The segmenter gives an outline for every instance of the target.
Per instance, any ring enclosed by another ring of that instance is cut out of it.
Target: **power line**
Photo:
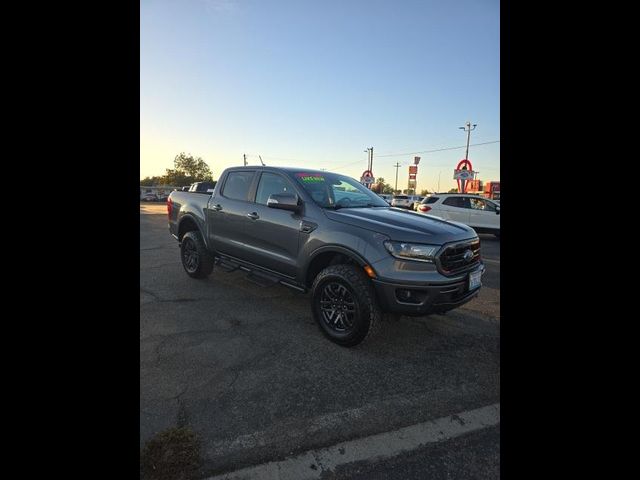
[[[326,170],[329,171],[334,171],[338,169],[344,168],[344,167],[353,165],[357,163],[362,163],[362,160],[358,160],[353,162],[329,169]]]
[[[381,155],[379,154],[375,157],[390,157],[438,152],[443,151],[468,148],[466,144],[461,146],[451,147],[429,150],[412,152],[385,154]],[[309,160],[266,156],[264,158],[275,160],[281,160],[295,162],[303,162]],[[327,169],[327,171],[333,171],[360,163],[362,163],[362,160],[359,160]],[[495,141],[484,142],[473,144],[470,146],[476,146],[500,143],[500,139]],[[246,155],[251,156],[257,157],[257,155]],[[333,163],[324,161],[324,163]],[[280,163],[276,161],[275,163]]]
[[[411,152],[390,154],[378,154],[377,157],[387,157],[408,155],[430,153],[442,151],[459,149],[463,149],[467,148],[467,145],[463,145],[461,146],[444,148],[431,150]],[[470,146],[475,146],[491,144],[500,142],[500,139],[495,141],[485,142],[473,144]]]

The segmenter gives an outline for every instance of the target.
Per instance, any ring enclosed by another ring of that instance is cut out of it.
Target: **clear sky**
[[[478,125],[471,135],[470,159],[481,180],[499,180],[500,143],[478,146],[472,144],[499,140],[499,0],[182,0],[142,0],[140,10],[140,176],[160,175],[173,166],[173,157],[182,151],[201,157],[209,164],[216,179],[224,168],[242,164],[242,153],[247,153],[250,163],[259,163],[259,153],[267,165],[296,166],[332,170],[359,178],[367,164],[366,147],[374,147],[373,174],[395,184],[395,161],[401,162],[397,187],[405,188],[413,155],[381,156],[465,145],[467,135],[459,128],[468,120]],[[436,188],[440,174],[440,191],[455,187],[453,168],[464,155],[464,149],[421,154],[418,176],[418,190]]]

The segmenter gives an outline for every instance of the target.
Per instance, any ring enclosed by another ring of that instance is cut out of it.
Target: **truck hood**
[[[473,238],[477,236],[476,232],[468,226],[436,217],[396,208],[345,208],[337,210],[324,210],[330,220],[355,226],[387,235],[391,240],[439,245],[450,242]]]

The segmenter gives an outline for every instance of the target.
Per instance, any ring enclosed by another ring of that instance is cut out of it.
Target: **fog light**
[[[411,295],[411,291],[410,290],[402,289],[398,289],[397,292],[398,299],[402,301],[410,301],[412,297]]]

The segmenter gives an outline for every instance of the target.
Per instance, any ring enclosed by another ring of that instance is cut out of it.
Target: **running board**
[[[216,257],[215,260],[215,265],[227,273],[235,272],[235,271],[240,270],[247,273],[247,279],[253,283],[263,287],[268,287],[279,284],[301,293],[307,293],[308,290],[305,288],[281,279],[277,276],[268,274],[258,270],[253,270],[243,265],[241,265],[226,258]]]
[[[253,283],[259,286],[264,287],[269,287],[279,283],[279,280],[276,278],[267,276],[263,274],[255,272],[249,272],[246,278]]]
[[[224,271],[228,273],[230,273],[240,269],[239,265],[222,259],[218,257],[218,258],[215,259],[215,265],[222,269]]]

